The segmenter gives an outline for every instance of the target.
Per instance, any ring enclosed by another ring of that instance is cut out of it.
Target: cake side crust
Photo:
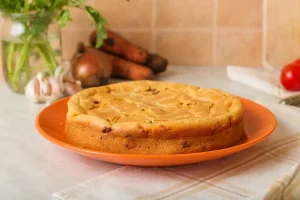
[[[71,144],[84,148],[105,152],[131,154],[153,154],[151,155],[160,154],[179,154],[201,152],[227,148],[235,145],[242,140],[245,135],[243,125],[243,120],[238,123],[234,124],[228,128],[207,136],[172,139],[158,139],[146,137],[142,138],[130,137],[121,137],[110,134],[110,132],[104,133],[100,132],[89,127],[67,122],[66,127],[66,136]]]

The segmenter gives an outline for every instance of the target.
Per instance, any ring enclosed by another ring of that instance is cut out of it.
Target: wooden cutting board
[[[272,65],[270,66],[273,67],[280,68],[284,65],[300,57],[300,0],[263,0],[263,14],[264,12],[263,21],[263,50],[264,66]]]

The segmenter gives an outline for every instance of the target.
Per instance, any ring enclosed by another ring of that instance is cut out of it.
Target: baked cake
[[[66,125],[65,129],[66,135],[70,143],[85,148],[106,152],[130,154],[180,154],[207,151],[230,147],[239,142],[244,135],[243,116],[243,107],[240,98],[222,91],[215,89],[201,88],[194,86],[179,83],[152,81],[132,81],[85,89],[77,93],[70,98],[68,102],[68,110],[66,118]]]

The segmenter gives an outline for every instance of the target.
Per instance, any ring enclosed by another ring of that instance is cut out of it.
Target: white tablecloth
[[[125,200],[138,199],[148,200],[157,199],[195,199],[210,200],[221,199],[226,200],[249,199],[253,200],[296,199],[300,199],[300,132],[294,131],[288,124],[299,125],[300,116],[300,112],[295,111],[291,108],[281,105],[271,103],[267,101],[261,101],[260,103],[267,107],[276,114],[279,121],[276,131],[267,139],[261,143],[251,148],[231,156],[207,162],[179,167],[153,168],[143,168],[127,166],[117,169],[105,174],[53,194],[54,197],[61,200],[69,200],[73,199],[80,200],[121,199]],[[288,119],[289,123],[284,122]]]
[[[39,105],[33,104],[28,101],[21,95],[14,94],[9,91],[4,83],[0,83],[0,91],[1,93],[0,104],[0,189],[1,199],[25,200],[40,199],[52,200],[52,194],[94,178],[103,175],[107,176],[107,172],[115,173],[114,169],[125,170],[121,166],[94,160],[84,157],[57,146],[51,143],[38,134],[34,126],[34,121],[37,114],[45,105]],[[170,67],[166,72],[159,75],[156,79],[160,80],[177,81],[197,85],[203,87],[214,87],[253,100],[259,97],[272,102],[277,102],[278,99],[248,86],[236,83],[229,80],[226,76],[226,71],[224,67],[198,67]],[[289,118],[283,115],[280,118],[283,130],[287,133],[300,132],[300,126],[290,123]],[[265,181],[263,176],[257,181]]]

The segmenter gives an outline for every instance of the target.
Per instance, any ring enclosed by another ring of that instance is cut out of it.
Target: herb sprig
[[[57,53],[52,47],[47,35],[48,26],[55,19],[60,26],[63,27],[72,19],[70,8],[82,9],[87,15],[89,17],[90,23],[95,28],[97,35],[97,41],[95,47],[98,48],[103,44],[103,40],[106,39],[107,35],[104,27],[107,22],[101,15],[99,11],[90,6],[86,5],[86,0],[0,0],[0,11],[17,26],[22,28],[22,33],[16,37],[18,37],[18,41],[5,41],[3,57],[7,73],[7,81],[14,91],[18,91],[22,84],[21,78],[22,79],[24,72],[26,75],[26,81],[29,81],[30,77],[30,57],[37,52],[39,58],[41,58],[43,62],[42,68],[46,68],[49,74],[53,75],[59,63],[56,60]]]
[[[91,25],[95,27],[97,35],[97,41],[96,46],[97,48],[101,46],[104,40],[107,36],[104,26],[107,22],[103,16],[101,15],[99,11],[90,6],[85,5],[86,0],[0,0],[0,11],[5,14],[9,15],[15,13],[34,13],[38,16],[41,16],[46,13],[52,13],[56,15],[56,21],[63,27],[70,21],[72,20],[70,8],[77,8],[85,11],[89,17]],[[33,32],[40,32],[37,30],[33,30]]]

